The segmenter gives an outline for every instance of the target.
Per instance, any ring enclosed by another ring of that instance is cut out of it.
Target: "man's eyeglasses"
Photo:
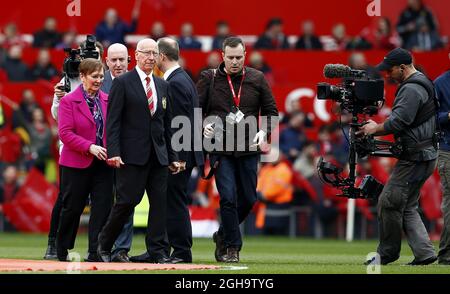
[[[149,56],[153,55],[153,57],[157,57],[159,54],[159,52],[153,51],[144,51],[138,50],[136,51],[142,54],[146,57],[151,57]]]

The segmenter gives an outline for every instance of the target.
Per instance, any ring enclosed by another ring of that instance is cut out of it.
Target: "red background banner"
[[[41,173],[34,169],[32,169],[29,173],[24,183],[21,188],[17,193],[13,201],[4,204],[3,207],[5,215],[17,230],[25,232],[48,232],[50,224],[50,220],[51,212],[57,196],[57,188],[53,185],[49,184]]]
[[[193,23],[196,34],[205,35],[213,35],[215,31],[215,25],[218,20],[227,20],[234,34],[253,35],[262,33],[268,19],[275,16],[281,17],[284,21],[286,35],[299,35],[301,22],[307,19],[314,20],[316,27],[316,32],[320,35],[330,34],[332,26],[337,22],[341,22],[345,24],[350,35],[358,35],[363,27],[370,26],[376,18],[366,15],[367,7],[373,0],[339,0],[304,1],[284,0],[275,1],[263,0],[229,1],[207,0],[142,0],[141,13],[137,34],[148,34],[153,21],[162,21],[165,25],[167,34],[179,34],[181,24],[185,22]],[[93,33],[96,25],[103,18],[105,11],[109,6],[117,9],[122,19],[130,21],[134,0],[101,0],[95,1],[79,0],[81,16],[67,16],[66,11],[67,5],[74,0],[48,0],[44,1],[26,0],[20,0],[9,4],[7,9],[0,9],[0,27],[11,21],[18,23],[20,31],[24,33],[32,33],[42,26],[44,19],[49,16],[57,17],[60,30],[64,31],[75,27],[79,33]],[[445,0],[425,0],[426,5],[431,9],[440,21],[441,34],[450,35],[450,22],[446,21],[449,8],[449,2]],[[406,6],[407,0],[379,0],[381,4],[381,15],[389,17],[394,26],[401,11]]]

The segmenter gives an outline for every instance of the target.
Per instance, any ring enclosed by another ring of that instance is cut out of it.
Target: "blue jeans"
[[[220,198],[220,206],[221,224],[219,229],[219,233],[224,239],[224,243],[227,248],[231,247],[240,250],[242,246],[242,240],[239,227],[239,224],[243,222],[250,212],[257,198],[256,194],[257,174],[257,166],[259,159],[259,154],[255,154],[236,158],[232,156],[221,156],[220,163],[215,175],[216,183]]]
[[[112,252],[113,256],[119,252],[120,251],[124,250],[128,253],[130,250],[132,244],[133,230],[133,225],[134,211],[130,216],[128,220],[125,224],[120,234],[117,238],[114,244],[114,248]]]

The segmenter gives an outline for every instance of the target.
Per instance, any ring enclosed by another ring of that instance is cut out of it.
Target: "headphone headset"
[[[127,61],[129,63],[131,63],[131,58],[128,54]]]

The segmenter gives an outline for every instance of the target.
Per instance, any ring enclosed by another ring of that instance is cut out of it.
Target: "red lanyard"
[[[238,107],[239,107],[240,102],[241,94],[242,87],[246,72],[245,73],[245,68],[243,68],[242,75],[242,77],[238,93],[237,97],[229,74],[227,74],[227,77],[228,81],[232,94],[234,102],[237,108]]]

